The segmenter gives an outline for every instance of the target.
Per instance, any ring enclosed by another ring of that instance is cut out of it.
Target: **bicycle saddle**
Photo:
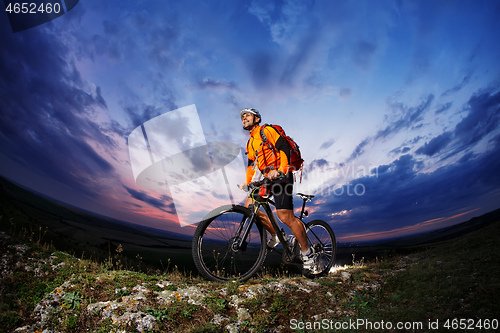
[[[316,196],[312,195],[308,195],[300,193],[297,193],[297,196],[301,197],[303,200],[310,201]]]

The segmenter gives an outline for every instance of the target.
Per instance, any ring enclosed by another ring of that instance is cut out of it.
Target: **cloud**
[[[121,14],[117,15],[112,9],[95,5],[92,16],[86,15],[83,23],[92,25],[92,29],[73,29],[67,36],[79,62],[90,63],[91,72],[96,69],[101,70],[111,91],[107,91],[108,96],[114,96],[129,118],[127,128],[131,130],[148,120],[163,113],[167,110],[173,110],[178,108],[177,100],[181,97],[184,85],[180,91],[176,80],[184,75],[178,73],[186,67],[184,63],[185,53],[193,52],[194,47],[190,37],[193,29],[187,30],[188,21],[173,8],[160,13],[155,11],[158,3],[153,2],[136,7],[137,3],[133,1],[123,1]],[[127,10],[127,6],[134,6],[135,10]],[[199,49],[195,53],[201,53]]]
[[[452,138],[452,133],[450,132],[446,132],[434,138],[430,141],[425,143],[423,146],[416,150],[416,154],[423,154],[429,156],[433,156],[444,148],[451,142]]]
[[[389,152],[390,155],[396,155],[407,154],[411,149],[411,148],[404,145],[400,147],[398,147],[394,149]]]
[[[329,162],[327,160],[323,159],[316,159],[308,163],[308,168],[309,172],[310,172],[318,168],[324,168],[329,166]]]
[[[471,74],[467,74],[460,83],[453,87],[443,92],[441,96],[449,96],[459,91],[463,88],[469,83],[470,83],[472,76]]]
[[[347,160],[347,162],[349,162],[355,159],[364,153],[364,148],[373,140],[370,138],[366,138],[359,144],[356,147],[352,153]]]
[[[228,90],[232,90],[237,88],[237,84],[235,82],[224,80],[216,80],[212,78],[204,78],[206,79],[199,80],[197,83],[197,87],[200,89],[208,89],[215,90],[219,89]]]
[[[466,104],[463,109],[469,111],[467,115],[458,123],[452,131],[445,132],[435,137],[416,150],[416,153],[421,155],[432,156],[440,152],[446,152],[443,159],[449,158],[455,155],[472,149],[483,140],[487,138],[500,130],[500,91],[493,88],[473,95]]]
[[[416,225],[420,222],[430,220],[438,216],[451,216],[461,211],[475,209],[477,204],[490,209],[496,209],[499,201],[498,192],[500,185],[500,158],[500,91],[493,87],[474,94],[460,111],[469,110],[468,114],[451,130],[441,133],[416,149],[415,155],[409,154],[415,144],[422,140],[420,136],[407,140],[397,148],[391,150],[389,156],[404,154],[388,164],[380,165],[375,172],[352,180],[348,183],[337,187],[323,190],[319,197],[322,203],[315,214],[322,214],[327,221],[335,214],[333,225],[340,236],[352,234],[352,227],[354,223],[360,234],[373,230],[389,230]],[[429,95],[423,102],[415,107],[410,107],[400,104],[391,104],[395,109],[401,111],[387,126],[373,137],[365,138],[355,149],[348,160],[358,158],[369,144],[393,135],[402,130],[412,129],[422,120],[424,115],[430,108],[433,96]],[[466,153],[456,162],[445,165],[431,172],[423,172],[426,160],[420,157],[442,155],[443,160],[462,152]],[[481,143],[481,153],[474,153],[474,147]],[[451,104],[441,105],[438,110],[449,109]]]
[[[275,19],[268,20],[268,27],[273,41],[279,45],[289,48],[299,48],[304,41],[303,36],[310,33],[309,29],[314,25],[314,21],[313,17],[303,14],[314,9],[314,5],[315,4],[301,1],[287,1],[273,11],[275,12],[267,17],[271,18],[274,17]],[[271,6],[266,8],[273,9]]]
[[[500,91],[497,89],[491,89],[491,90],[478,93],[471,97],[467,104],[469,111],[468,115],[459,123],[456,126],[454,132],[457,143],[458,149],[462,150],[475,144],[491,133],[499,130],[500,120]]]
[[[268,27],[275,21],[277,12],[281,7],[279,4],[273,2],[267,1],[263,1],[255,0],[250,3],[249,9],[248,7],[248,12],[253,15],[264,25]]]
[[[128,105],[124,107],[125,114],[130,118],[132,128],[139,126],[145,122],[156,117],[166,112],[164,107],[160,107],[153,105],[143,104],[138,105]],[[174,105],[173,108],[169,108],[166,110],[174,110],[178,108]]]
[[[404,130],[413,129],[417,129],[421,126],[420,122],[424,120],[424,115],[430,108],[434,99],[434,95],[430,94],[418,105],[414,107],[401,103],[392,102],[389,105],[393,113],[392,119],[388,116],[386,118],[390,120],[388,125],[383,129],[378,131],[375,135],[367,137],[357,145],[351,154],[346,160],[346,163],[351,162],[365,153],[365,150],[368,145],[376,143],[378,141],[386,139],[395,135]],[[408,142],[403,144],[405,147],[396,148],[390,151],[390,155],[398,152],[407,153],[411,148],[406,146],[416,143],[421,138],[415,138],[413,143]],[[420,152],[421,153],[425,152],[423,148]],[[437,142],[433,142],[434,146]]]
[[[331,223],[339,238],[351,234],[362,234],[371,230],[390,230],[416,224],[440,216],[450,216],[462,211],[469,210],[479,202],[491,209],[497,208],[499,200],[498,188],[500,188],[500,158],[500,134],[490,141],[492,149],[480,155],[469,154],[457,163],[448,165],[429,173],[421,173],[423,164],[410,155],[404,155],[389,164],[379,166],[376,173],[356,179],[336,190],[325,191],[317,196],[319,204],[315,209],[315,218],[322,218]],[[352,225],[356,225],[356,232],[352,233]]]
[[[463,155],[465,156],[461,156],[463,157],[459,159],[457,163],[465,163],[472,159],[473,158],[475,158],[475,154],[473,152],[469,152],[465,154]]]
[[[175,208],[173,201],[168,196],[162,195],[159,199],[151,196],[146,193],[142,191],[138,191],[134,189],[124,186],[127,192],[135,199],[146,203],[151,206],[167,213],[174,214],[176,213]]]
[[[416,126],[418,122],[422,121],[425,113],[429,110],[432,103],[434,99],[434,95],[430,94],[416,107],[410,107],[402,103],[390,103],[389,105],[392,110],[396,113],[395,119],[392,119],[389,124],[384,129],[379,131],[375,136],[375,140],[379,139],[383,139],[388,137],[403,130],[405,130]]]
[[[312,28],[310,32],[309,30],[302,39],[297,42],[298,45],[294,52],[290,53],[285,62],[284,67],[281,74],[280,81],[281,85],[288,86],[296,80],[297,76],[303,74],[304,70],[308,70],[307,66],[308,62],[312,57],[316,44],[318,41],[318,35]]]
[[[453,103],[451,102],[449,102],[443,105],[439,105],[436,110],[435,113],[437,115],[442,113],[448,110],[452,107]]]
[[[45,177],[58,179],[65,184],[81,191],[91,197],[98,197],[103,187],[97,180],[101,177],[113,174],[115,169],[102,155],[104,151],[110,154],[117,143],[111,134],[113,130],[104,123],[98,123],[93,120],[97,111],[106,109],[107,105],[100,87],[89,84],[83,80],[76,66],[71,60],[69,47],[47,27],[38,27],[19,34],[5,33],[0,35],[0,42],[3,46],[0,55],[0,115],[3,119],[0,125],[0,137],[2,141],[2,152],[11,159],[34,168]]]
[[[322,143],[320,147],[321,150],[324,150],[330,148],[335,142],[335,140],[333,139],[331,139],[327,141]]]
[[[291,50],[282,50],[276,51],[260,50],[249,56],[247,62],[247,69],[251,76],[255,88],[262,90],[278,87],[281,89],[288,88],[288,89],[303,85],[303,81],[307,81],[307,77],[311,76],[310,68],[308,66],[316,41],[316,36],[305,36],[299,43],[297,49]]]
[[[360,234],[375,230],[389,230],[414,226],[421,222],[433,219],[437,216],[454,216],[457,212],[476,209],[478,205],[492,209],[498,208],[500,181],[499,171],[500,166],[500,92],[497,87],[491,87],[472,95],[460,111],[468,110],[467,114],[453,129],[445,131],[431,139],[416,149],[414,155],[410,154],[414,146],[424,139],[420,135],[406,140],[397,148],[390,151],[388,156],[397,155],[397,159],[390,163],[378,167],[375,172],[365,176],[352,179],[349,183],[328,188],[330,182],[326,182],[319,196],[320,207],[315,207],[315,214],[322,214],[324,219],[332,222],[338,236]],[[354,150],[346,161],[351,161],[362,155],[369,145],[373,145],[402,131],[411,131],[423,122],[425,113],[431,109],[434,96],[429,94],[421,103],[413,107],[400,103],[391,103],[391,108],[396,111],[388,125],[373,136],[365,138]],[[457,162],[448,163],[436,170],[423,172],[427,162],[426,157],[434,157],[440,155],[442,161],[461,153]],[[439,113],[451,108],[452,103],[438,106]],[[356,232],[352,232],[352,225],[356,225]],[[478,144],[482,144],[479,150],[474,149]]]
[[[264,1],[252,1],[248,13],[256,17],[265,29],[268,35],[262,34],[261,38],[268,39],[273,42],[268,47],[252,51],[246,62],[248,70],[252,75],[254,86],[260,89],[279,87],[280,89],[302,87],[304,83],[309,81],[314,75],[312,68],[312,59],[316,59],[322,30],[313,15],[303,15],[307,12],[315,12],[314,4],[301,1],[289,1],[281,3],[271,3]]]
[[[95,60],[96,58],[104,56],[113,61],[117,61],[123,58],[123,51],[116,41],[118,35],[115,33],[111,33],[116,38],[111,38],[106,36],[96,35],[92,36],[90,40],[89,45],[91,48],[91,52],[86,55],[91,59]],[[109,22],[104,22],[105,31],[111,34],[107,24]],[[118,27],[115,24],[114,27]]]

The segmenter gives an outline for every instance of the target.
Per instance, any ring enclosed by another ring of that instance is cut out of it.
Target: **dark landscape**
[[[374,332],[372,325],[404,323],[406,329],[385,328],[390,332],[458,331],[463,323],[477,331],[493,331],[498,328],[500,284],[498,273],[500,257],[496,249],[500,239],[500,209],[455,226],[424,234],[376,243],[339,247],[336,268],[327,276],[312,280],[304,278],[297,272],[282,266],[278,254],[269,253],[265,270],[248,282],[216,283],[203,280],[192,267],[189,237],[110,220],[55,203],[1,179],[0,194],[0,247],[2,257],[0,287],[0,332],[115,332],[309,332],[314,330],[298,329],[297,323],[322,324],[317,331],[324,332],[338,331],[338,326],[355,322],[364,324],[344,331]]]
[[[52,243],[58,249],[70,252],[76,256],[101,260],[108,258],[110,254],[116,253],[116,249],[121,244],[122,254],[133,259],[140,256],[145,264],[160,268],[165,268],[169,260],[172,265],[182,265],[183,269],[189,270],[193,268],[190,251],[192,238],[184,235],[172,233],[162,230],[149,228],[121,221],[112,220],[60,204],[26,190],[0,177],[0,199],[2,203],[2,213],[16,220],[16,224],[8,225],[6,219],[2,219],[2,229],[8,228],[32,230],[38,232],[41,227],[43,231],[43,242]]]
[[[106,260],[121,245],[121,253],[132,260],[139,257],[144,264],[159,269],[166,269],[167,265],[176,266],[183,271],[197,274],[191,255],[191,237],[162,230],[150,228],[131,223],[115,220],[79,210],[50,200],[20,187],[0,177],[0,199],[2,203],[2,213],[16,220],[16,224],[8,225],[5,218],[0,221],[2,228],[27,229],[39,232],[43,228],[43,242],[52,243],[57,248],[71,253],[78,257]],[[453,226],[422,234],[377,242],[354,244],[338,244],[336,265],[350,264],[354,260],[382,258],[396,251],[403,251],[428,244],[458,237],[492,222],[499,220],[500,209]],[[275,266],[281,264],[281,256],[271,252],[265,264]]]

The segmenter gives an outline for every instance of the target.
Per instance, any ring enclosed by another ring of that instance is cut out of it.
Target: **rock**
[[[212,321],[215,325],[219,326],[225,321],[229,321],[230,319],[223,316],[219,314],[216,314],[212,320]]]
[[[349,282],[353,280],[352,275],[349,273],[344,271],[344,272],[341,273],[341,278],[343,282]]]
[[[226,330],[230,333],[239,333],[239,328],[237,324],[233,323],[231,324],[229,324],[225,326]]]
[[[252,318],[248,310],[249,309],[243,308],[238,308],[237,311],[238,320],[242,322],[245,321],[251,321],[252,319]]]

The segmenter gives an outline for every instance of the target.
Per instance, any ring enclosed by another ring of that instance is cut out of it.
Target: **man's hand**
[[[283,172],[275,170],[272,170],[267,174],[267,178],[271,180],[276,180],[276,179],[284,177],[284,176]]]

